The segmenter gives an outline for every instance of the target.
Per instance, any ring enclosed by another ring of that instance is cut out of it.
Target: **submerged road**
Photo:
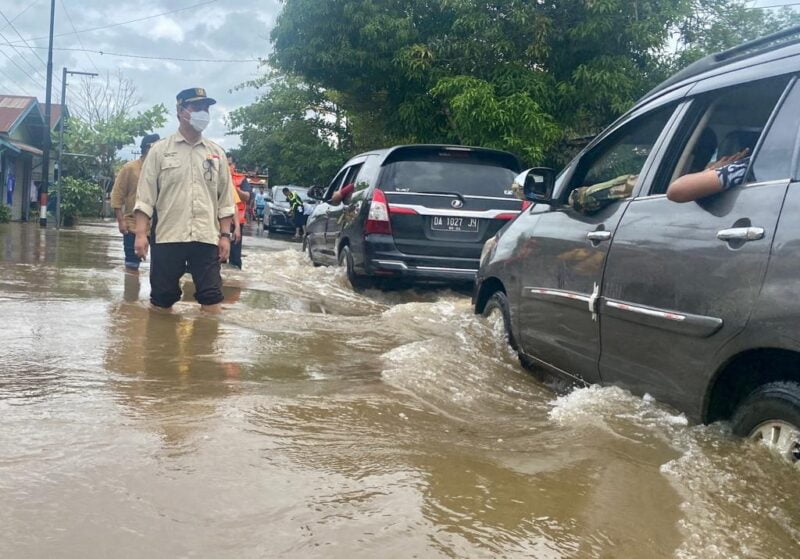
[[[191,280],[185,275],[185,298],[170,315],[148,310],[147,263],[139,277],[124,273],[121,241],[113,223],[96,223],[60,231],[15,222],[0,229],[0,557],[85,557],[510,558],[795,558],[800,556],[800,473],[761,449],[729,437],[724,426],[692,426],[672,410],[614,388],[591,387],[558,397],[524,371],[503,341],[497,325],[473,316],[468,296],[444,290],[352,293],[339,269],[313,267],[287,238],[245,237],[245,271],[224,269],[226,311],[220,316],[204,316],[191,298]]]

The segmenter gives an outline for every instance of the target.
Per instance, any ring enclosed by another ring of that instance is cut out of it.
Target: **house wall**
[[[0,173],[0,177],[2,180],[2,203],[8,206],[8,200],[7,183],[9,174],[13,174],[15,178],[15,183],[10,206],[12,220],[21,220],[29,218],[29,204],[32,157],[21,154],[12,154],[5,150],[0,157],[2,157],[2,169]]]

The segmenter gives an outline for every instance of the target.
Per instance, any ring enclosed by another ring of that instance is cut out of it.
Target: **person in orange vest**
[[[242,269],[242,244],[243,239],[242,231],[242,227],[246,222],[247,201],[249,201],[250,193],[241,189],[241,185],[245,180],[245,175],[236,171],[232,156],[229,164],[234,188],[234,198],[236,210],[233,222],[234,231],[232,231],[231,249],[228,261],[232,266]]]

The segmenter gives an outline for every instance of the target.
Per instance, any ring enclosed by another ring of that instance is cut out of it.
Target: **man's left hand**
[[[227,261],[230,253],[230,239],[226,237],[220,237],[218,245],[218,249],[219,261],[223,262]]]

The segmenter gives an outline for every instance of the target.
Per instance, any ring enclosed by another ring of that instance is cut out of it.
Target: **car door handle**
[[[747,241],[759,240],[763,238],[765,234],[765,230],[760,227],[738,227],[736,228],[724,229],[717,232],[717,237],[719,240],[726,241],[736,240]]]
[[[590,241],[597,242],[606,241],[610,239],[612,235],[610,231],[591,231],[586,236]]]

